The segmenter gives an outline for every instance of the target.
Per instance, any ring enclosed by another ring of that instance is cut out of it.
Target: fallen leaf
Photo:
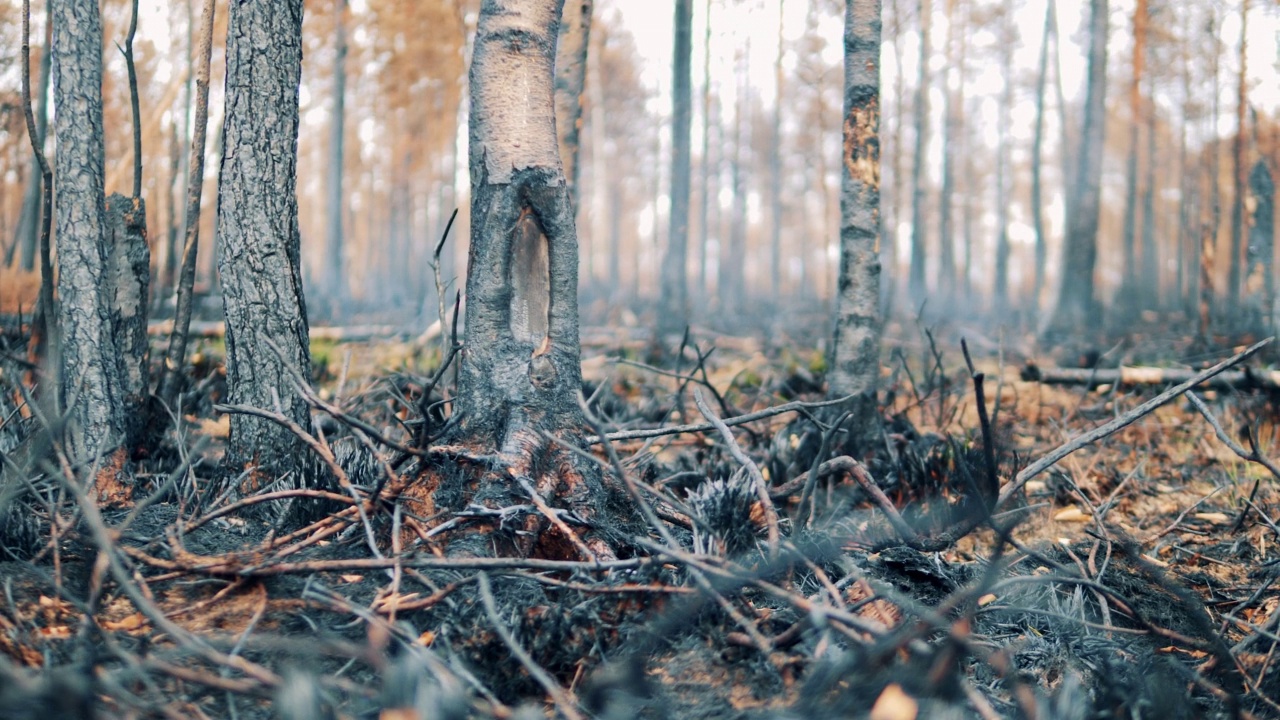
[[[363,576],[358,574],[342,574],[338,576],[345,582],[348,583],[355,583],[359,582],[363,580]]]
[[[894,683],[889,685],[884,689],[875,703],[870,713],[870,720],[915,720],[918,713],[918,703],[903,691],[900,685]]]
[[[994,602],[999,598],[993,593],[989,593],[982,596],[978,599],[978,606],[982,607]]]
[[[1226,524],[1230,521],[1230,517],[1224,513],[1216,512],[1208,512],[1204,513],[1195,513],[1194,516],[1196,519],[1215,524]]]
[[[147,623],[146,618],[140,613],[135,613],[117,621],[107,621],[103,623],[103,627],[108,630],[123,630],[125,631],[137,629]]]

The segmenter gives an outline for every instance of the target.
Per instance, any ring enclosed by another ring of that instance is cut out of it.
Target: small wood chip
[[[1077,507],[1072,506],[1055,513],[1053,520],[1061,522],[1087,522],[1091,520],[1091,515],[1082,511]]]

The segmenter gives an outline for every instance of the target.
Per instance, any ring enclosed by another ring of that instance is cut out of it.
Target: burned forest
[[[0,720],[168,718],[604,720],[1280,718],[1280,299],[1276,298],[1276,174],[1280,169],[1280,4],[1249,0],[0,0]]]

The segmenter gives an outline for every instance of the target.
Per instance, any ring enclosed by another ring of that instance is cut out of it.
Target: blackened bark
[[[218,195],[218,259],[226,317],[227,375],[230,402],[278,411],[303,427],[310,427],[308,408],[297,390],[290,370],[306,379],[310,374],[308,331],[299,260],[298,209],[295,189],[301,53],[302,0],[277,0],[273,2],[232,2],[228,21],[226,99],[220,184]],[[233,472],[252,466],[271,479],[294,467],[303,450],[298,439],[282,425],[237,413],[232,415],[226,465]]]
[[[881,25],[879,0],[849,0],[846,5],[844,42],[845,52],[845,77],[841,197],[840,264],[833,353],[828,392],[832,397],[855,396],[851,406],[849,445],[864,453],[880,435],[876,395],[879,371],[880,319],[879,185],[880,181],[879,136],[879,64]]]
[[[58,314],[61,357],[61,402],[71,420],[67,441],[78,460],[118,447],[124,438],[120,355],[110,322],[106,293],[107,250],[105,246],[103,194],[104,176],[104,154],[102,108],[101,23],[97,0],[53,0],[55,132],[58,150],[55,157]]]
[[[692,0],[676,0],[674,25],[675,29],[673,71],[673,144],[668,243],[661,270],[661,305],[658,315],[658,335],[663,338],[673,338],[680,335],[688,324],[689,305],[688,301],[687,256],[691,176]]]
[[[1064,251],[1063,275],[1059,301],[1050,330],[1051,334],[1071,332],[1083,327],[1095,313],[1094,272],[1097,254],[1097,235],[1100,211],[1100,185],[1105,136],[1105,110],[1108,14],[1108,0],[1091,0],[1090,43],[1081,160],[1075,179],[1077,204],[1068,217],[1068,231]]]
[[[1202,344],[1208,342],[1215,299],[1215,266],[1218,235],[1221,224],[1220,159],[1217,125],[1219,113],[1219,85],[1221,44],[1218,37],[1218,22],[1216,13],[1210,5],[1210,15],[1205,31],[1213,50],[1211,54],[1211,110],[1207,119],[1210,161],[1208,169],[1209,203],[1208,219],[1200,230],[1198,327],[1198,339]]]

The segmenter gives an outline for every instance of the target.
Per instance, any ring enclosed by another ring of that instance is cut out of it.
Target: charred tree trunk
[[[925,166],[928,141],[929,93],[929,74],[928,63],[930,47],[930,0],[920,0],[918,7],[920,30],[919,73],[914,102],[914,125],[915,131],[912,170],[912,209],[911,262],[909,278],[909,292],[912,303],[918,303],[924,299],[926,290],[926,273],[927,231],[925,215],[926,193]]]
[[[285,417],[305,428],[310,426],[308,408],[296,387],[294,375],[310,377],[308,329],[300,266],[296,174],[301,52],[302,0],[278,0],[274,2],[231,3],[228,21],[226,99],[218,206],[218,263],[226,315],[227,378],[230,402],[281,412]],[[233,474],[250,467],[256,471],[251,483],[274,478],[295,467],[302,450],[299,440],[287,429],[275,423],[237,413],[231,419],[226,465]]]
[[[1052,334],[1067,333],[1084,327],[1094,313],[1096,302],[1094,298],[1094,271],[1097,254],[1097,237],[1100,209],[1100,187],[1105,135],[1105,103],[1108,23],[1108,0],[1091,0],[1090,45],[1081,159],[1075,180],[1077,205],[1069,216],[1068,232],[1064,250],[1063,276],[1059,301],[1050,330]]]
[[[326,221],[325,285],[330,313],[334,316],[340,315],[346,308],[347,284],[344,272],[344,210],[346,203],[344,191],[345,135],[345,99],[346,77],[345,66],[348,49],[346,26],[347,0],[335,0],[335,38],[333,76],[333,90],[327,174],[327,200],[325,205]]]
[[[849,0],[845,8],[845,77],[841,196],[840,265],[832,361],[828,392],[832,397],[856,396],[847,409],[851,411],[848,446],[864,454],[881,438],[876,392],[879,372],[880,324],[879,184],[880,180],[879,136],[879,64],[881,25],[879,0]]]
[[[576,213],[580,205],[579,183],[581,172],[579,159],[585,88],[593,6],[593,0],[565,0],[557,46],[555,92],[557,127],[560,151],[571,201]]]
[[[688,326],[689,312],[687,270],[687,254],[691,178],[692,0],[676,0],[674,24],[673,117],[672,138],[673,142],[668,243],[662,263],[658,334],[660,338],[676,338]]]
[[[58,149],[55,159],[55,191],[58,276],[58,333],[62,358],[60,380],[62,406],[71,419],[67,441],[76,459],[82,460],[117,447],[124,441],[126,423],[122,403],[123,384],[119,350],[110,320],[104,206],[104,142],[101,92],[102,76],[102,37],[101,22],[97,0],[54,0],[50,6],[54,28],[54,69],[55,134]]]
[[[586,426],[578,400],[581,386],[577,283],[578,261],[574,215],[558,151],[554,119],[553,86],[555,44],[562,0],[485,0],[480,13],[470,75],[471,242],[467,282],[466,335],[460,361],[453,441],[486,453],[498,452],[506,471],[484,473],[466,500],[501,508],[532,491],[564,503],[589,522],[602,498],[602,486],[593,465],[577,471],[578,462],[544,433],[576,444]],[[541,539],[542,517],[529,515],[519,536],[466,533],[450,540],[450,551],[493,554],[495,541],[500,553],[530,554]],[[430,483],[422,483],[406,492],[409,499],[435,506]],[[589,546],[597,558],[610,552],[601,542],[572,537],[568,551]]]

